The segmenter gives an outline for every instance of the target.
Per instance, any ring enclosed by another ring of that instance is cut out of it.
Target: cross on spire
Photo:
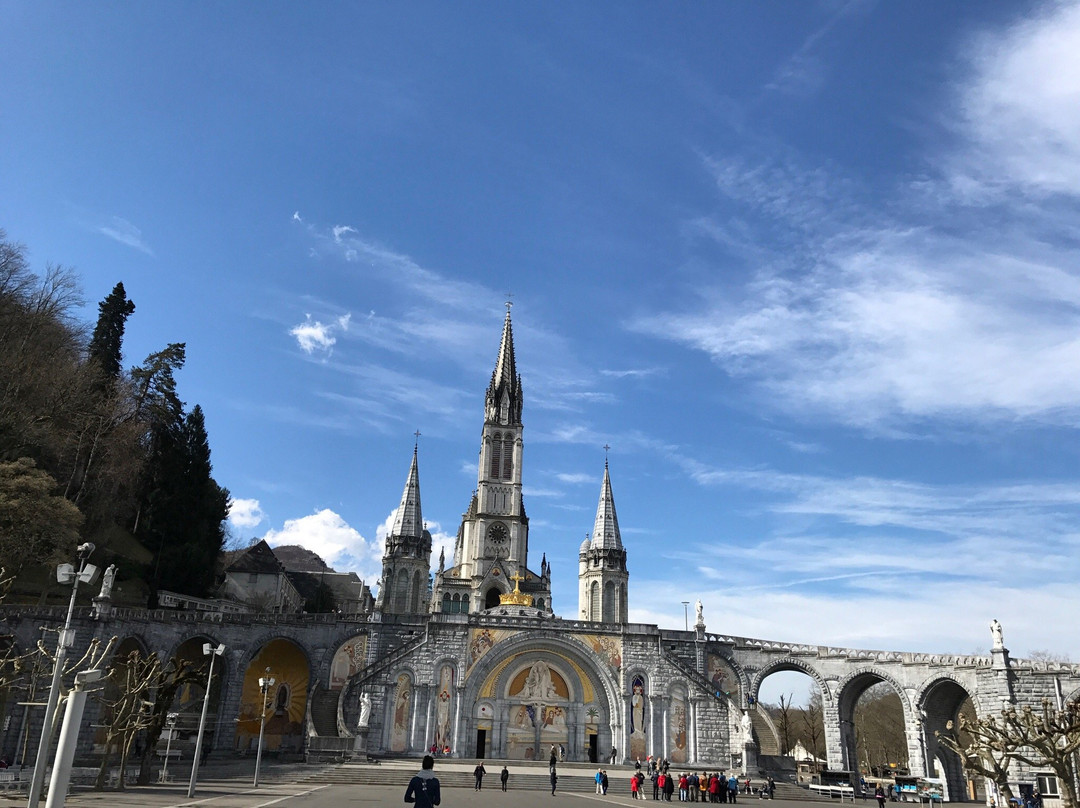
[[[421,435],[421,432],[417,429],[414,433],[415,442],[414,443],[414,448],[418,447],[418,440]]]
[[[508,314],[513,305],[512,296],[513,298],[513,293],[508,291],[506,294],[507,299],[505,304]]]

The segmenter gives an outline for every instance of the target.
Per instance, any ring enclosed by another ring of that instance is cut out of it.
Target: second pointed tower
[[[581,619],[612,624],[627,624],[628,583],[627,556],[622,543],[611,485],[608,464],[605,460],[603,481],[591,539],[586,539],[579,550],[579,606]]]
[[[396,512],[391,530],[387,536],[382,565],[382,581],[375,609],[388,614],[415,614],[427,611],[429,600],[429,580],[432,539],[424,524],[421,509],[417,454],[418,447],[414,446],[412,461],[400,504]]]

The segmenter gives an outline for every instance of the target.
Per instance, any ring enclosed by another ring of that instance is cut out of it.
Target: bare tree
[[[1043,699],[1041,709],[1007,707],[998,714],[981,719],[960,714],[953,734],[953,721],[947,724],[947,733],[936,733],[939,742],[959,756],[966,770],[992,779],[1008,800],[1013,797],[1008,782],[1008,767],[1013,760],[1035,767],[1050,767],[1057,777],[1064,808],[1077,808],[1076,792],[1073,780],[1072,757],[1080,747],[1080,700],[1069,701],[1062,709],[1053,708],[1049,700]]]
[[[772,708],[776,718],[776,723],[779,729],[781,746],[780,755],[789,755],[792,745],[792,722],[793,718],[792,707],[793,694],[789,693],[786,697],[782,693],[779,698],[779,705]]]
[[[808,704],[803,713],[803,719],[809,742],[811,754],[816,758],[824,758],[824,731],[822,698],[820,692],[813,692]]]

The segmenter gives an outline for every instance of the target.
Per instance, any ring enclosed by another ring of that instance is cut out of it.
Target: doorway
[[[588,736],[588,759],[590,763],[598,763],[598,734],[593,733]]]
[[[477,759],[485,759],[486,755],[486,729],[478,729],[476,737],[476,753],[475,755]]]

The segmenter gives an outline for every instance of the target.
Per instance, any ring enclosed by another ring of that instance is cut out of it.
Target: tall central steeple
[[[392,527],[386,538],[381,586],[375,608],[386,613],[413,614],[424,612],[428,610],[428,581],[432,540],[422,518],[417,456],[418,444],[414,448],[410,469],[399,506],[395,514]]]
[[[486,395],[485,408],[485,421],[494,424],[521,426],[522,403],[522,391],[521,380],[517,373],[510,313],[510,304],[508,303],[498,355]]]
[[[512,591],[515,577],[521,577],[521,591],[533,595],[537,609],[550,611],[550,584],[547,564],[543,563],[540,574],[528,570],[528,521],[522,500],[523,404],[522,381],[517,371],[510,306],[508,302],[496,361],[485,396],[484,417],[477,468],[477,486],[468,510],[463,515],[455,547],[454,566],[436,577],[433,608],[445,611],[466,611],[473,613],[501,605],[499,597]]]

